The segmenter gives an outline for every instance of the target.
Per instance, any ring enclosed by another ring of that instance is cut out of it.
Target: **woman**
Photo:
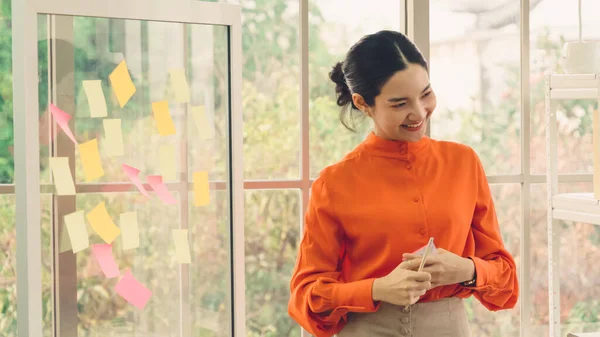
[[[316,337],[367,337],[404,336],[421,337],[470,335],[463,299],[473,295],[491,311],[513,308],[517,302],[518,284],[514,260],[503,244],[490,191],[483,168],[476,153],[465,145],[431,139],[424,135],[428,121],[436,106],[436,98],[429,81],[427,62],[417,47],[400,32],[382,31],[364,37],[350,49],[344,61],[333,68],[329,76],[336,84],[337,102],[342,108],[341,120],[347,128],[352,129],[352,112],[359,112],[372,119],[374,128],[364,141],[339,162],[324,169],[312,186],[311,199],[305,218],[305,229],[291,283],[289,315]],[[422,271],[418,272],[421,257],[410,253],[426,245],[430,237],[434,238],[438,251],[429,256]]]

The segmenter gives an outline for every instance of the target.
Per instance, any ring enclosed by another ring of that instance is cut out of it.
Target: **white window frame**
[[[230,189],[230,221],[231,225],[230,252],[230,283],[232,318],[229,328],[233,336],[245,336],[245,289],[243,169],[242,94],[241,11],[238,5],[203,2],[192,0],[126,0],[81,1],[77,0],[12,0],[13,35],[13,76],[15,179],[16,184],[0,186],[0,194],[16,194],[16,202],[18,321],[18,336],[42,337],[42,310],[40,198],[41,192],[52,192],[53,186],[40,183],[39,160],[38,93],[36,89],[38,81],[38,31],[37,14],[61,15],[59,17],[51,16],[53,37],[72,39],[73,33],[72,16],[81,16],[227,26],[229,30],[228,35],[229,58],[230,154],[229,162],[231,187],[222,182],[211,182],[211,189]],[[77,337],[77,316],[76,283],[72,281],[77,276],[74,254],[59,254],[58,231],[61,216],[74,210],[74,197],[53,197],[54,210],[53,223],[53,296],[54,310],[53,335],[60,337]],[[189,267],[183,264],[180,268],[180,287],[182,291],[180,298],[180,336],[186,337],[191,335],[189,327]],[[97,184],[76,184],[77,192],[84,193],[131,190],[132,184]],[[167,184],[168,188],[179,192],[186,204],[180,203],[183,227],[187,229],[187,194],[192,188],[186,179],[177,183]],[[53,151],[52,156],[74,156],[74,146],[59,139]],[[73,60],[58,60],[54,56],[51,71],[73,71]],[[56,94],[57,83],[53,83],[50,102],[72,105],[73,101]],[[74,82],[69,80],[59,83],[72,90]]]

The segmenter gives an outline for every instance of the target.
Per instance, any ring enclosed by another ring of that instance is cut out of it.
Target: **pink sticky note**
[[[162,180],[162,176],[148,176],[147,179],[148,182],[161,200],[166,204],[176,204],[176,200],[164,184]]]
[[[124,276],[117,284],[115,288],[115,291],[126,300],[130,303],[135,306],[140,310],[144,308],[149,299],[152,295],[152,292],[142,284],[134,278],[130,271],[127,271]]]
[[[141,193],[147,197],[149,197],[148,193],[143,186],[140,179],[138,175],[140,171],[140,170],[128,165],[124,164],[122,166],[123,170],[129,178],[138,189]]]
[[[92,251],[95,256],[97,261],[101,268],[104,274],[107,278],[111,278],[119,276],[120,272],[118,267],[113,257],[111,244],[93,244],[92,247]]]
[[[71,131],[68,123],[71,118],[71,116],[54,105],[49,103],[49,109],[53,117],[56,121],[59,126],[72,141],[76,144],[78,144],[72,132]]]

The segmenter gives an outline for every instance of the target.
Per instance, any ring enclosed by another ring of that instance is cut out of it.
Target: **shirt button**
[[[412,197],[414,198],[412,199],[414,202],[418,202],[419,201],[419,197],[418,196],[414,196],[416,197]]]
[[[410,323],[409,322],[409,318],[405,316],[401,318],[401,323],[406,324]]]
[[[403,327],[402,327],[400,331],[401,334],[404,335],[408,335],[409,331],[407,328]]]
[[[410,163],[409,163],[405,165],[405,168],[408,170],[410,170],[412,167]]]
[[[423,228],[422,227],[419,231],[419,234],[423,236],[425,236],[426,232],[427,231]]]
[[[410,308],[409,306],[405,306],[402,308],[402,312],[404,313],[408,313],[410,312]]]

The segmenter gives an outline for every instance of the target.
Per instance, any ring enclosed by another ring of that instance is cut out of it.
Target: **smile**
[[[404,124],[401,126],[411,128],[416,128],[420,127],[423,123],[424,122],[423,120],[417,123],[411,124]]]

